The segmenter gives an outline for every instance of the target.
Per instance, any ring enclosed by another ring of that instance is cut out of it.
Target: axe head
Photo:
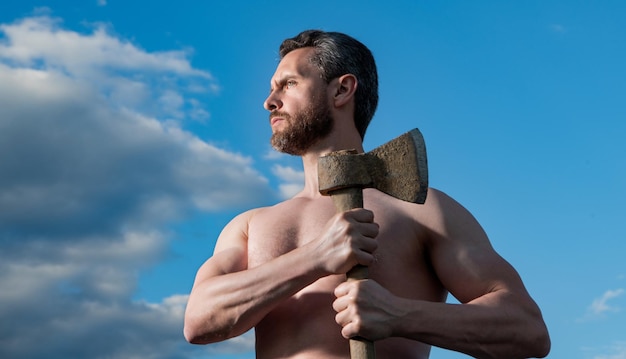
[[[330,195],[336,190],[354,187],[373,187],[396,198],[406,201],[423,204],[426,199],[428,184],[427,158],[425,145],[423,137],[418,129],[414,129],[376,148],[368,153],[358,154],[353,151],[339,151],[320,157],[318,164],[319,183],[320,191],[323,195]]]

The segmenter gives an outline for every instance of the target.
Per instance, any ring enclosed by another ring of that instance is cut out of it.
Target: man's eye
[[[286,88],[291,88],[295,86],[296,86],[297,82],[294,80],[290,80],[286,82],[285,85]]]

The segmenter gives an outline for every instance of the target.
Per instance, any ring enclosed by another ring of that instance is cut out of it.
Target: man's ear
[[[346,74],[339,77],[335,88],[334,101],[336,107],[340,107],[348,103],[353,98],[357,88],[358,84],[357,80],[355,76],[351,74]]]

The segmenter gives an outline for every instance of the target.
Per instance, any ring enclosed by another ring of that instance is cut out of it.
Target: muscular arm
[[[443,284],[462,304],[458,305],[422,303],[414,308],[420,319],[401,329],[406,334],[416,334],[423,340],[435,345],[463,352],[481,358],[507,358],[544,357],[549,350],[548,334],[539,309],[526,290],[519,276],[512,266],[495,252],[481,227],[469,212],[443,193],[432,191],[427,220],[431,239],[429,243],[430,257],[435,270]]]
[[[375,283],[360,283],[360,287],[344,284],[336,289],[339,298],[335,305],[337,310],[348,306],[344,303],[339,302],[341,298],[358,297],[353,291],[365,292],[363,302],[374,301],[378,303],[363,311],[358,334],[375,340],[389,336],[405,337],[452,350],[466,353],[478,358],[522,358],[547,356],[550,346],[549,337],[539,309],[527,292],[519,276],[512,266],[497,254],[491,246],[483,230],[467,210],[441,192],[431,190],[420,221],[427,226],[427,245],[431,262],[437,275],[446,288],[462,303],[450,304],[419,301],[396,297]],[[356,329],[344,325],[344,335],[351,336]],[[377,314],[374,309],[375,305],[383,307]],[[368,328],[368,317],[372,321]]]
[[[241,214],[225,227],[217,242],[214,255],[202,265],[197,274],[190,296],[185,314],[184,335],[189,342],[197,344],[205,344],[224,340],[242,334],[253,327],[268,313],[283,301],[318,279],[331,274],[344,273],[357,263],[368,264],[374,259],[371,253],[377,247],[374,238],[377,233],[377,225],[371,223],[374,215],[364,211],[348,213],[336,216],[328,223],[326,231],[317,239],[253,268],[248,268],[247,247],[247,233],[248,223],[255,211]]]
[[[205,344],[224,340],[242,334],[250,329],[278,303],[317,279],[320,274],[312,271],[306,256],[298,255],[298,251],[293,251],[255,268],[248,269],[247,252],[247,233],[248,221],[254,212],[247,212],[237,217],[224,228],[217,242],[214,255],[202,265],[197,274],[189,299],[185,315],[184,335],[189,342],[197,344]]]

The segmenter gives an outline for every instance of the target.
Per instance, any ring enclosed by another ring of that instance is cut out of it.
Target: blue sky
[[[311,6],[301,2],[187,1],[23,1],[0,4],[0,319],[0,358],[253,358],[251,334],[212,346],[190,346],[182,338],[182,312],[196,270],[211,253],[216,238],[224,224],[244,209],[272,204],[294,193],[303,181],[299,159],[280,155],[270,150],[267,114],[262,107],[277,60],[280,41],[308,28],[347,32],[369,46],[378,61],[380,81],[380,105],[364,142],[367,150],[418,126],[427,141],[431,185],[452,195],[475,215],[489,234],[495,248],[517,268],[543,312],[554,342],[550,358],[587,359],[626,359],[626,231],[625,227],[626,137],[626,5],[619,1],[395,1],[320,1]],[[466,358],[461,354],[435,349],[430,358]]]

